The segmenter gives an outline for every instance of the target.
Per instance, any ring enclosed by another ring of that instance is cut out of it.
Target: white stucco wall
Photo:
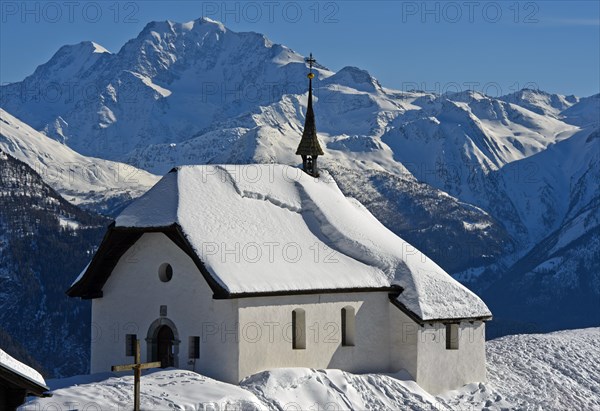
[[[471,322],[461,321],[459,329],[459,344],[457,350],[446,350],[446,332],[445,325],[441,323],[428,324],[420,329],[417,345],[418,349],[416,381],[419,385],[432,394],[437,394],[447,390],[455,389],[465,384],[473,382],[484,382],[486,378],[485,347],[485,323],[480,321]]]
[[[191,369],[211,377],[230,382],[237,382],[238,354],[236,340],[237,300],[214,300],[210,288],[189,256],[161,233],[146,233],[123,255],[103,288],[103,297],[92,301],[92,315],[91,373],[109,371],[112,365],[132,363],[133,358],[125,355],[125,334],[136,334],[141,341],[142,361],[151,361],[151,356],[145,341],[150,325],[160,317],[160,305],[167,305],[167,318],[176,325],[179,341],[176,366],[183,369]],[[195,364],[188,364],[189,336],[200,336],[200,358]],[[158,267],[164,263],[169,263],[173,268],[173,279],[167,283],[161,282],[158,275]]]
[[[338,368],[357,373],[390,371],[389,308],[393,309],[385,292],[305,295],[251,298],[243,298],[239,302],[240,340],[240,352],[239,373],[241,378],[269,368],[286,367]],[[307,334],[305,349],[293,349],[291,339],[292,311],[297,308],[305,309]],[[341,309],[349,305],[355,309],[355,346],[341,346]]]
[[[418,347],[417,343],[419,334],[422,328],[419,324],[416,323],[397,307],[391,306],[389,310],[390,336],[391,367],[393,371],[406,370],[416,381],[417,369],[417,361]]]

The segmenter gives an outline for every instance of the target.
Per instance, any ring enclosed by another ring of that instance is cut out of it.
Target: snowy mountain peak
[[[592,128],[600,126],[600,93],[589,97],[583,98],[561,113],[562,117],[565,122],[583,127],[592,127]]]
[[[256,60],[264,59],[266,64],[275,57],[283,64],[302,59],[289,52],[287,48],[274,44],[262,34],[251,32],[234,32],[226,28],[222,23],[206,18],[201,18],[185,23],[180,23],[169,21],[156,21],[148,23],[135,39],[128,41],[119,52],[119,65],[124,69],[135,71],[146,76],[152,77],[163,74],[165,82],[171,82],[182,75],[181,71],[191,69],[197,75],[197,68],[207,76],[211,78],[209,71],[219,64],[236,65],[248,58],[253,52]],[[221,69],[221,74],[216,76],[218,80],[225,74]],[[257,65],[251,62],[250,66]]]
[[[228,31],[228,30],[221,22],[211,19],[207,17],[201,17],[189,23],[184,23],[184,27],[187,24],[194,23],[193,27],[204,26],[211,27],[215,29],[217,29],[223,32]]]
[[[370,93],[383,91],[379,82],[366,71],[356,67],[350,66],[346,66],[332,76],[328,78],[325,84],[337,84],[349,87],[359,91],[370,92]]]
[[[56,54],[69,52],[70,53],[111,53],[101,45],[93,41],[82,41],[75,44],[70,45],[66,45],[60,48]]]
[[[573,95],[569,96],[565,96],[557,94],[551,94],[540,90],[524,88],[524,89],[518,91],[501,97],[499,99],[522,107],[541,115],[546,115],[558,118],[560,113],[579,101],[577,97]]]
[[[142,37],[146,34],[150,32],[155,32],[161,34],[180,34],[186,31],[188,31],[198,26],[199,20],[195,20],[185,23],[181,23],[170,20],[164,20],[160,21],[152,21],[146,24],[145,26],[139,34],[138,37]]]
[[[106,49],[97,43],[90,41],[85,41],[72,45],[65,45],[58,50],[48,62],[38,67],[32,76],[39,77],[50,77],[54,79],[58,78],[62,80],[58,84],[63,84],[66,79],[71,79],[75,77],[82,77],[85,72],[96,64],[99,60],[108,58],[113,55]]]
[[[223,33],[230,32],[222,23],[203,17],[198,19],[183,23],[175,22],[170,20],[149,22],[140,33],[137,38],[143,40],[152,37],[169,37],[171,38],[179,36],[189,35],[193,33],[203,35],[210,32],[215,33]]]
[[[97,43],[93,42],[90,42],[94,49],[94,53],[98,53],[102,54],[103,53],[107,53],[112,54],[112,53],[102,46]]]
[[[86,58],[94,54],[100,54],[109,53],[107,49],[97,43],[90,41],[83,41],[76,44],[62,46],[54,55],[49,61],[48,63],[55,63],[62,62],[70,58],[78,57],[81,59],[82,57]]]
[[[155,32],[162,33],[179,34],[196,30],[215,30],[223,32],[229,31],[223,24],[217,21],[202,17],[191,21],[181,23],[170,20],[158,21],[153,21],[146,24],[146,25],[140,33],[140,35],[153,31]]]
[[[474,90],[465,90],[458,92],[449,92],[444,94],[444,97],[451,101],[469,103],[474,101],[489,100],[491,99],[484,94]]]

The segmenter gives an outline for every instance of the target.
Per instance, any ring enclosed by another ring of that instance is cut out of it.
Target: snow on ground
[[[587,329],[562,331],[548,334],[531,334],[508,336],[487,342],[488,384],[470,384],[457,391],[443,395],[445,401],[454,408],[484,409],[493,410],[511,409],[552,410],[600,410],[600,327]]]
[[[45,386],[46,384],[43,377],[37,371],[26,365],[18,361],[0,349],[0,366],[5,368],[11,371],[21,375],[30,380],[40,385]]]
[[[246,378],[239,386],[223,383],[189,371],[172,369],[144,372],[142,379],[142,409],[153,410],[363,410],[600,410],[600,327],[551,333],[509,336],[487,342],[488,370],[488,382],[469,384],[460,389],[435,397],[425,392],[403,372],[394,375],[376,374],[357,375],[337,370],[318,370],[302,368],[280,369],[263,372]],[[53,409],[60,410],[90,409],[99,410],[123,410],[131,407],[133,388],[131,375],[100,374],[48,381],[54,397],[36,399],[21,407],[21,411]]]
[[[211,379],[190,371],[171,369],[156,371],[145,371],[142,376],[141,395],[141,406],[143,410],[220,410],[224,409],[245,410],[255,410],[262,409],[263,405],[254,395],[243,388]],[[20,408],[21,411],[58,410],[129,410],[133,408],[133,375],[103,373],[90,376],[73,377],[67,380],[73,385],[63,388],[54,387],[62,387],[61,380],[50,380],[49,384],[52,389],[52,397],[31,401]]]
[[[318,370],[302,368],[293,368],[268,371],[249,377],[240,384],[253,393],[264,403],[265,409],[284,410],[386,410],[426,409],[431,410],[446,408],[436,398],[423,390],[404,372],[391,376],[374,374],[356,375],[338,370]]]

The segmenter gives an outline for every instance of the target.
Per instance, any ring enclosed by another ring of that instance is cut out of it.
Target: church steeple
[[[307,109],[304,128],[302,137],[296,152],[296,154],[302,156],[303,169],[306,173],[314,177],[318,177],[319,176],[317,164],[317,159],[319,155],[325,155],[319,143],[317,135],[312,100],[312,80],[315,76],[312,70],[313,65],[316,61],[313,57],[311,53],[309,58],[304,59],[309,65],[309,72],[307,76],[309,80],[309,91]]]

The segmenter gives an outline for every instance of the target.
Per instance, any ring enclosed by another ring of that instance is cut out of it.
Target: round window
[[[159,277],[162,282],[167,282],[171,280],[173,276],[173,270],[171,265],[167,263],[163,263],[159,268]]]

